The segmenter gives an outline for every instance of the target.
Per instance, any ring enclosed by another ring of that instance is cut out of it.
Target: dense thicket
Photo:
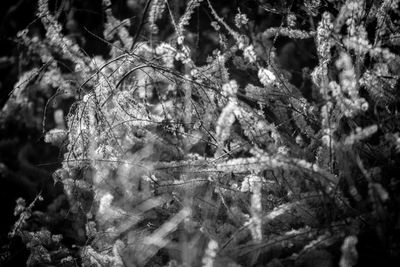
[[[38,0],[34,21],[22,27],[11,41],[18,47],[1,59],[6,66],[18,66],[10,71],[18,80],[5,79],[5,92],[2,96],[0,154],[2,182],[7,187],[18,188],[20,194],[13,194],[14,222],[5,222],[3,264],[10,264],[17,253],[13,246],[24,247],[28,266],[357,266],[394,264],[400,255],[399,164],[400,142],[398,112],[400,98],[398,92],[400,70],[399,39],[400,19],[399,0],[361,0],[247,1],[176,0],[100,1],[58,1]],[[17,4],[5,16],[11,18]]]

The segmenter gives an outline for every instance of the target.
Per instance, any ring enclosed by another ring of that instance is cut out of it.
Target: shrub
[[[96,38],[110,47],[107,56],[90,56],[64,32],[64,27],[49,8],[47,0],[39,0],[37,15],[45,29],[44,36],[34,36],[27,31],[20,32],[18,39],[44,68],[32,68],[23,74],[2,114],[8,117],[16,107],[31,110],[30,97],[36,85],[53,101],[57,97],[59,105],[74,100],[65,117],[66,125],[54,123],[54,129],[49,129],[45,140],[59,145],[64,154],[61,168],[54,173],[55,180],[62,183],[70,206],[69,212],[78,218],[86,239],[75,256],[83,266],[153,266],[157,265],[184,266],[263,265],[274,266],[330,266],[340,261],[340,266],[354,266],[357,262],[357,237],[375,235],[390,257],[398,257],[399,239],[390,232],[399,230],[397,161],[399,156],[398,99],[397,90],[400,66],[398,34],[399,20],[398,1],[321,1],[317,0],[283,1],[275,5],[262,1],[240,4],[238,8],[208,0],[172,1],[126,1],[130,6],[140,9],[141,22],[131,28],[130,21],[116,18],[110,0],[103,0],[104,34]],[[71,253],[59,261],[72,264]],[[203,13],[208,14],[211,21],[203,23]],[[41,72],[39,80],[31,78]],[[47,265],[53,259],[45,257]]]

